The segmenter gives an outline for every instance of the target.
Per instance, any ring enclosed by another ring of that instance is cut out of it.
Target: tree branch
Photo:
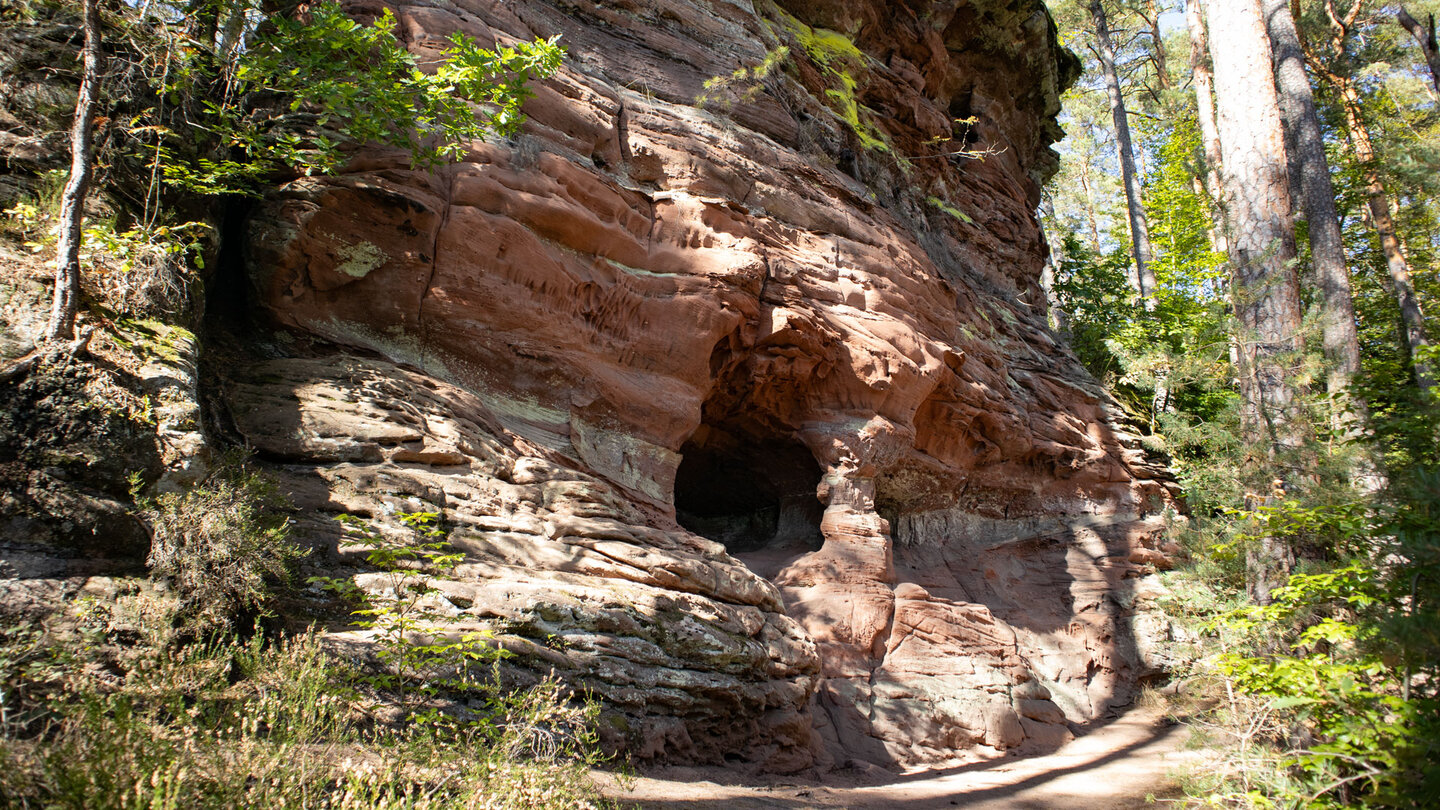
[[[1428,15],[1428,27],[1422,24],[1410,15],[1404,6],[1400,6],[1396,16],[1397,23],[1407,30],[1419,45],[1432,76],[1432,84],[1440,92],[1440,45],[1437,45],[1435,18],[1433,14]]]

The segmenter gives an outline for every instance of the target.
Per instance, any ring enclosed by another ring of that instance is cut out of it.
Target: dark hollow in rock
[[[815,494],[822,472],[809,450],[793,438],[753,425],[720,427],[703,425],[681,449],[683,459],[676,474],[675,497],[677,521],[688,530],[725,545],[731,554],[739,555],[774,549],[814,550],[821,545],[820,522],[823,510]]]

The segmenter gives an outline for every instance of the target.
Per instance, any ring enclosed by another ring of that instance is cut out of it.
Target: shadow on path
[[[1182,725],[1162,725],[1153,713],[1133,712],[1115,724],[1078,739],[1052,754],[1027,758],[1004,758],[947,769],[907,775],[879,784],[846,786],[837,783],[843,774],[819,783],[792,779],[765,785],[722,784],[738,777],[718,769],[694,769],[694,776],[705,781],[641,778],[630,790],[610,792],[615,798],[657,810],[757,810],[779,808],[897,808],[907,810],[956,807],[984,810],[1119,810],[1143,807],[1148,794],[1170,797],[1179,793],[1166,773],[1184,756],[1178,753],[1185,738]]]

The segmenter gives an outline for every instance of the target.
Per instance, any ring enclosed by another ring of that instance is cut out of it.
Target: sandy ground
[[[1197,761],[1199,754],[1184,750],[1187,728],[1166,722],[1159,710],[1136,709],[1045,756],[993,760],[939,771],[926,771],[891,777],[881,784],[847,785],[841,779],[804,780],[788,777],[744,779],[722,768],[668,768],[648,772],[624,786],[606,778],[608,796],[647,808],[682,810],[755,810],[777,808],[895,808],[899,810],[958,807],[985,810],[1119,810],[1150,806],[1146,797],[1175,798],[1181,795],[1170,774],[1183,765]]]

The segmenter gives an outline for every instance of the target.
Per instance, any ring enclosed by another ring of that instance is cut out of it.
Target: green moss
[[[865,149],[889,153],[893,151],[884,133],[867,118],[872,112],[859,103],[857,96],[858,82],[855,72],[865,69],[867,58],[848,36],[836,31],[811,27],[784,10],[772,5],[770,9],[788,33],[802,48],[813,62],[832,78],[838,81],[840,86],[824,91],[830,107],[854,132]]]
[[[826,96],[836,104],[833,108],[840,117],[855,133],[864,148],[884,152],[890,152],[891,148],[882,132],[861,117],[861,106],[856,97],[857,81],[848,73],[836,73],[842,84],[841,89],[826,90]]]
[[[187,343],[193,345],[196,339],[194,333],[180,326],[164,323],[154,318],[135,318],[118,314],[113,316],[114,323],[120,328],[111,330],[110,335],[116,344],[130,351],[141,359],[151,356],[171,365],[180,364]]]
[[[864,63],[864,54],[846,35],[830,30],[812,28],[790,16],[795,25],[792,29],[801,45],[812,59],[827,70],[838,70],[847,63]]]
[[[947,203],[939,197],[932,196],[927,198],[927,202],[939,210],[967,224],[973,224],[973,219],[962,211]]]

